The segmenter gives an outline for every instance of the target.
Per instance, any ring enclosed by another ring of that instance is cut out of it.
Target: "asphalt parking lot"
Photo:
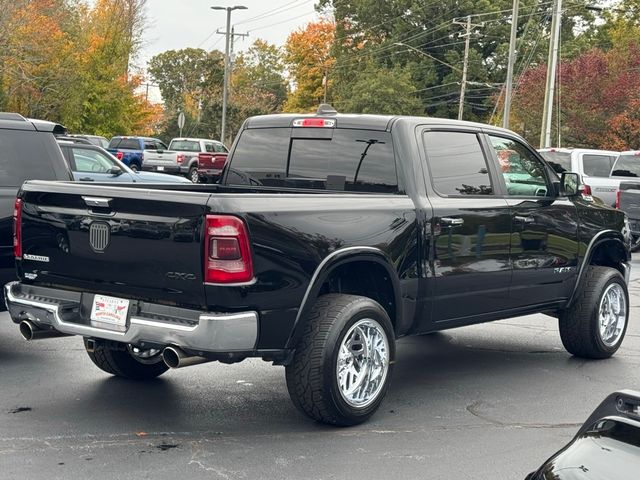
[[[81,339],[75,337],[25,342],[4,312],[0,316],[0,478],[4,479],[147,479],[340,479],[344,478],[449,479],[521,479],[572,438],[579,426],[606,395],[620,388],[640,389],[640,258],[635,258],[630,288],[631,318],[625,341],[615,357],[604,361],[587,361],[570,357],[563,349],[554,320],[542,314],[400,340],[394,380],[382,408],[369,423],[345,430],[314,424],[295,410],[285,389],[284,370],[255,359],[231,366],[212,363],[171,371],[151,383],[139,383],[113,378],[96,368],[85,354]]]

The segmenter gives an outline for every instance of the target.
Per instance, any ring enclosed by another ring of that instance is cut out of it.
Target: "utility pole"
[[[236,36],[241,37],[248,37],[250,33],[235,33],[234,27],[231,28],[230,49],[230,69],[229,78],[233,72],[234,52],[234,39]],[[231,90],[229,87],[228,93],[228,97],[227,101],[230,101]],[[219,33],[225,33],[223,32],[216,32]]]
[[[230,49],[231,27],[231,13],[233,10],[246,9],[248,8],[244,6],[239,5],[231,7],[213,6],[210,9],[217,10],[226,10],[227,14],[226,21],[226,30],[224,33],[226,37],[225,46],[225,60],[224,69],[223,92],[222,119],[221,130],[221,142],[224,143],[226,136],[226,116],[228,95],[230,60]]]
[[[464,59],[461,83],[461,88],[459,105],[458,120],[463,120],[464,100],[467,80],[468,62],[471,32],[472,28],[484,26],[484,23],[475,25],[471,23],[471,15],[467,15],[465,23],[455,19],[452,23],[465,26],[465,33],[460,35],[465,37],[465,44]]]
[[[549,47],[548,63],[543,114],[540,141],[540,148],[547,148],[551,146],[551,129],[555,83],[557,66],[558,52],[561,18],[562,0],[554,0],[553,9],[553,15],[551,27],[551,35]]]
[[[516,53],[517,30],[518,20],[518,16],[519,0],[513,0],[513,8],[509,47],[507,75],[505,89],[505,94],[503,120],[503,128],[509,129],[510,111],[512,96],[513,72],[517,54]]]
[[[324,91],[323,102],[325,104],[327,103],[328,83],[328,68],[329,67],[325,66],[323,80]]]

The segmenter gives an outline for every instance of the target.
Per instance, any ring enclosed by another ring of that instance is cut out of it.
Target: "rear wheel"
[[[625,336],[628,320],[628,296],[627,287],[621,274],[613,268],[597,266],[589,266],[581,285],[579,292],[571,307],[561,312],[559,318],[559,327],[561,339],[567,351],[573,355],[585,358],[601,359],[610,357],[618,350]]]
[[[330,293],[319,298],[310,313],[310,318],[290,364],[286,368],[286,380],[291,399],[298,409],[316,421],[341,426],[355,425],[363,422],[372,416],[379,407],[389,386],[395,352],[393,327],[385,310],[375,301],[365,297]]]
[[[137,163],[131,163],[129,166],[129,168],[135,172],[137,172],[141,169],[140,168]]]
[[[199,181],[199,175],[197,169],[197,167],[191,167],[191,168],[188,173],[187,177],[194,183],[198,183]]]
[[[96,366],[102,370],[113,375],[136,380],[146,380],[154,378],[166,372],[168,368],[162,359],[161,350],[149,349],[144,350],[127,344],[105,340],[89,339],[85,338],[84,343],[88,356]]]

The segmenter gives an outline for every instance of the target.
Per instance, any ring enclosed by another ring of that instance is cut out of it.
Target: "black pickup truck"
[[[560,179],[530,146],[510,131],[479,124],[431,118],[341,114],[324,107],[317,114],[260,116],[248,119],[240,131],[219,185],[103,186],[32,181],[23,184],[16,214],[17,269],[21,280],[4,287],[11,316],[27,339],[79,334],[93,363],[108,373],[140,380],[155,377],[169,368],[216,360],[230,364],[253,356],[285,366],[287,386],[295,406],[315,420],[338,425],[353,425],[368,419],[379,406],[389,386],[397,338],[539,312],[558,318],[561,338],[568,352],[584,358],[608,358],[621,346],[628,318],[629,238],[624,214],[581,195],[577,174],[564,173]]]

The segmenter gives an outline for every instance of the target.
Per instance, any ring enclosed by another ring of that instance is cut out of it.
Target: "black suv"
[[[56,142],[55,135],[63,135],[66,131],[63,126],[55,123],[39,120],[26,119],[19,114],[0,112],[0,197],[0,282],[5,283],[16,278],[12,234],[12,223],[16,193],[24,181],[29,179],[52,180],[73,180],[71,173]]]

